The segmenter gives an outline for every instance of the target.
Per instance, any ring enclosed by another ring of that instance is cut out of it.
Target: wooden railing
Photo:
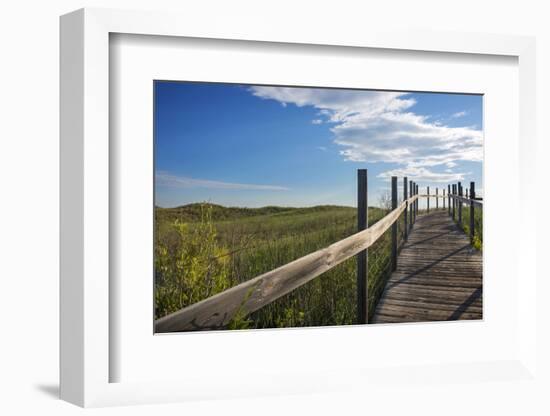
[[[435,194],[431,194],[428,186],[425,194],[419,194],[418,184],[403,177],[403,201],[398,204],[397,191],[397,177],[392,177],[391,184],[392,210],[385,216],[369,228],[368,223],[368,214],[367,169],[359,169],[358,174],[358,232],[337,242],[249,280],[213,296],[170,314],[155,321],[155,332],[174,332],[225,328],[235,317],[244,317],[294,290],[329,270],[353,256],[357,256],[357,323],[368,323],[368,249],[391,227],[391,271],[395,270],[397,263],[398,246],[397,237],[397,221],[404,212],[404,232],[403,236],[405,241],[418,215],[419,207],[418,202],[419,198],[427,198],[427,213],[430,209],[430,199],[435,198],[436,204],[435,208],[439,210],[439,198],[443,201],[443,210],[446,202],[449,215],[461,225],[463,204],[468,204],[470,211],[470,236],[473,241],[475,233],[474,212],[474,205],[482,205],[482,200],[475,197],[475,183],[471,182],[468,196],[463,196],[462,184],[448,185],[447,194],[443,188],[441,195],[437,187]]]
[[[464,196],[464,190],[460,181],[456,184],[448,185],[449,211],[449,215],[462,227],[462,210],[464,205],[467,205],[469,209],[469,226],[470,238],[473,243],[475,234],[475,206],[483,207],[483,200],[480,198],[476,198],[475,186],[475,182],[470,182],[470,188],[466,192],[466,196]]]
[[[358,174],[358,232],[330,245],[224,291],[159,319],[155,321],[155,332],[175,332],[193,330],[220,329],[226,327],[235,317],[244,317],[296,289],[353,256],[357,256],[357,297],[358,323],[368,323],[368,287],[367,283],[368,265],[367,249],[375,243],[388,229],[392,228],[392,270],[395,270],[397,259],[397,221],[403,212],[405,224],[404,236],[405,241],[418,213],[418,185],[411,181],[408,187],[407,178],[403,178],[403,202],[397,203],[397,177],[392,177],[392,210],[372,226],[368,228],[367,179],[367,169],[359,169]]]

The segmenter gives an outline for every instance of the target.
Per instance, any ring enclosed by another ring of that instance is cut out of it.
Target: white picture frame
[[[500,55],[518,58],[519,72],[519,179],[513,192],[519,196],[519,213],[526,213],[534,200],[534,184],[531,180],[535,167],[535,43],[533,38],[503,35],[452,33],[407,32],[366,30],[361,33],[333,33],[311,30],[307,32],[270,25],[243,27],[237,33],[230,23],[223,20],[207,26],[188,15],[96,9],[83,9],[61,17],[61,340],[61,398],[81,406],[98,406],[191,400],[201,398],[254,396],[264,394],[315,393],[376,384],[376,380],[387,379],[388,371],[402,378],[406,370],[382,368],[368,370],[342,368],[321,369],[320,373],[272,374],[260,381],[238,380],[228,386],[229,374],[217,380],[196,377],[175,381],[111,382],[110,365],[119,358],[110,348],[110,266],[109,237],[110,218],[109,191],[110,187],[109,126],[109,36],[114,33],[259,42],[277,42],[282,44],[329,45],[336,47],[374,48],[389,50],[428,51],[441,54],[471,54]],[[517,239],[517,270],[523,270],[517,296],[518,345],[508,360],[463,363],[443,362],[436,368],[418,361],[420,380],[431,380],[439,372],[467,381],[471,372],[482,371],[494,378],[502,377],[519,381],[536,376],[536,277],[534,249],[536,218],[533,214],[520,216]],[[481,382],[475,378],[469,382]]]

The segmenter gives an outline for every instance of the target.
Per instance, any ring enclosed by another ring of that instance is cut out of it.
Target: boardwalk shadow
[[[443,261],[461,252],[470,248],[470,244],[467,244],[443,256],[429,264],[409,274],[395,282],[391,283],[387,288],[390,289],[399,285],[400,284],[405,283],[412,278],[428,270]]]
[[[456,320],[460,319],[461,315],[478,299],[481,297],[482,293],[482,289],[483,288],[479,287],[466,299],[464,303],[463,303],[449,316],[448,320]]]
[[[416,245],[422,244],[435,239],[448,235],[449,233],[450,232],[446,231],[445,232],[437,234],[433,236],[427,238],[423,240],[418,241],[413,243],[408,243],[402,248],[408,248],[412,247]]]

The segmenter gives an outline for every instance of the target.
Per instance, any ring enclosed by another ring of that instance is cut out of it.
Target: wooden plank
[[[410,215],[409,224],[409,233],[412,228],[413,224],[413,207],[410,200],[409,205],[409,217]],[[413,193],[413,188],[414,184],[413,181],[410,181],[409,185],[409,194],[412,199]]]
[[[368,270],[368,254],[367,249],[361,251],[356,255],[357,267],[357,323],[368,323],[368,286],[367,282]],[[362,231],[368,228],[368,192],[367,169],[359,169],[357,182],[358,186],[357,203],[357,207],[358,231]]]
[[[441,290],[439,294],[437,293],[425,294],[419,291],[418,293],[391,291],[393,293],[388,293],[380,303],[382,306],[382,302],[390,300],[399,301],[403,301],[420,302],[428,304],[432,303],[454,305],[458,306],[464,303],[475,291],[463,292],[457,295],[448,295],[448,292]],[[472,301],[473,305],[482,306],[482,295]]]
[[[469,226],[470,230],[470,238],[472,242],[474,241],[475,231],[475,218],[474,205],[473,201],[475,198],[475,182],[471,181],[473,182],[470,182],[470,213],[469,211],[470,222]]]
[[[416,313],[404,311],[385,311],[381,313],[373,320],[372,324],[391,323],[421,322],[428,321],[436,322],[434,321],[466,320],[478,320],[482,319],[482,314],[478,313],[464,312],[460,313],[459,318],[452,319],[452,313],[434,311],[422,313],[415,310]]]
[[[472,203],[475,205],[479,206],[483,206],[483,200],[477,199],[468,198],[458,195],[451,195],[451,199],[455,200],[460,201],[463,203],[469,204]]]
[[[445,211],[433,211],[419,218],[417,225],[402,248],[399,258],[399,264],[388,280],[371,322],[375,323],[406,322],[417,322],[456,319],[482,319],[482,282],[483,264],[481,254],[470,246],[469,238],[455,225]]]
[[[451,214],[451,185],[448,185],[447,189],[448,207],[448,211],[449,217]]]
[[[433,313],[450,315],[458,309],[463,307],[464,311],[468,311],[470,313],[476,313],[481,315],[483,309],[480,305],[473,306],[469,304],[464,306],[460,305],[452,306],[454,305],[440,304],[426,304],[415,302],[406,302],[384,301],[384,313],[395,312],[399,313],[404,312],[410,314],[429,314]]]
[[[404,210],[406,205],[405,201],[371,227],[366,229],[326,247],[252,279],[211,297],[182,309],[155,321],[155,332],[174,332],[190,330],[203,330],[224,328],[236,315],[245,316],[274,301],[360,252],[370,247],[399,217]]]
[[[427,197],[426,195],[427,201],[427,212],[429,215],[430,207],[430,190],[428,185],[427,190]]]
[[[456,211],[456,186],[454,183],[452,186],[452,192],[453,196],[452,201],[452,217],[453,221],[455,220],[456,216],[455,217]]]
[[[408,202],[407,202],[404,213],[404,241],[406,242],[408,238],[409,231],[408,220],[408,212],[409,208],[408,206]],[[406,202],[408,199],[408,178],[404,176],[403,181],[403,198]]]
[[[397,220],[391,225],[391,258],[392,270],[395,270],[397,267]],[[392,210],[394,210],[397,208],[397,176],[392,176],[391,181],[391,188]]]
[[[415,201],[415,222],[416,220],[417,215],[418,217],[419,202],[418,200],[419,188],[418,184],[415,184],[415,193],[417,196],[416,200]]]
[[[459,203],[458,206],[458,223],[462,229],[462,203]],[[463,195],[463,188],[461,182],[458,182],[458,194],[462,199]]]

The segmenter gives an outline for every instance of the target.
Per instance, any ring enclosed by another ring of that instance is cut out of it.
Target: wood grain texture
[[[482,254],[471,247],[469,238],[454,224],[446,211],[433,211],[428,215],[419,216],[413,232],[411,232],[400,253],[397,269],[390,276],[371,322],[377,323],[414,322],[471,319],[482,319]]]
[[[474,205],[483,206],[483,201],[478,199],[471,199],[457,195],[450,195],[450,198],[461,202],[467,204],[473,203]]]
[[[357,297],[357,323],[368,323],[368,284],[367,280],[368,272],[368,250],[365,249],[356,254],[357,270]],[[359,169],[357,182],[358,186],[357,193],[357,219],[358,231],[362,231],[368,228],[368,190],[367,169]]]

